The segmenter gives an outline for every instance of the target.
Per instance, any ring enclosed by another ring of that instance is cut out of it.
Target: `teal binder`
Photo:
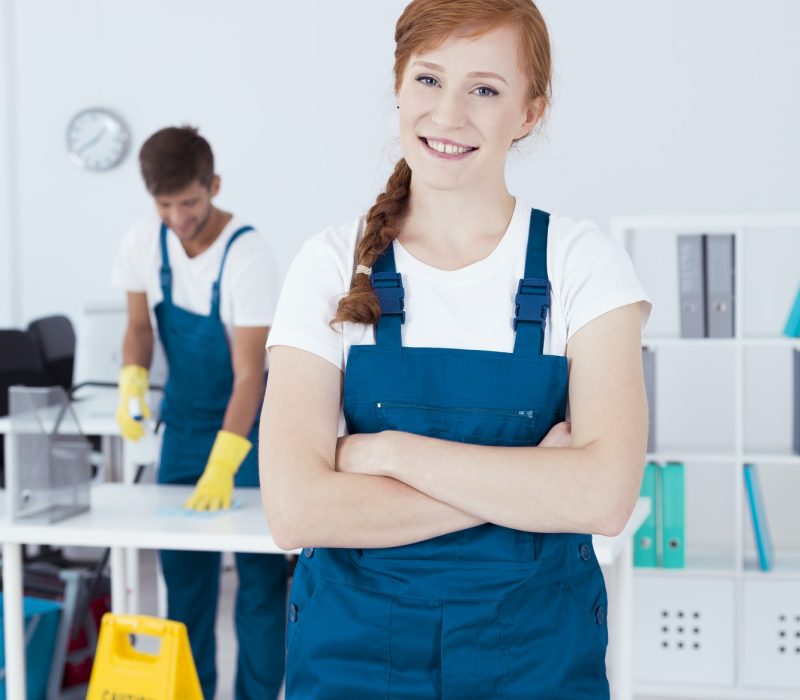
[[[663,467],[661,485],[662,548],[662,563],[664,568],[685,568],[685,487],[684,464],[677,462],[669,462]]]
[[[774,556],[773,548],[764,505],[757,468],[756,464],[744,464],[744,477],[754,534],[761,570],[767,571],[771,569]]]
[[[658,464],[650,462],[645,466],[640,496],[650,498],[651,509],[647,518],[637,531],[634,538],[634,567],[656,567],[658,563],[657,558],[657,509],[658,505],[657,492],[657,482],[660,469]]]
[[[799,287],[794,302],[794,303],[791,309],[784,328],[783,335],[790,337],[800,337],[800,289]]]

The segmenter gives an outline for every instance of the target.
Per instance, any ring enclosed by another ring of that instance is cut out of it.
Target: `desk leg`
[[[137,549],[127,548],[125,552],[126,564],[126,612],[130,614],[138,614],[140,606],[139,575],[139,553]],[[115,440],[118,446],[118,452],[122,468],[122,479],[124,484],[133,484],[135,479],[137,467],[134,452],[123,438],[116,436]]]
[[[633,668],[632,649],[633,567],[633,549],[632,538],[628,538],[613,566],[613,625],[612,629],[614,637],[611,652],[611,660],[613,672],[614,689],[613,696],[615,700],[633,700],[632,683]]]
[[[5,639],[6,697],[10,700],[25,700],[26,694],[24,627],[21,544],[3,543],[4,631]]]
[[[128,611],[127,605],[126,560],[125,549],[118,547],[111,547],[111,577],[112,611],[115,614],[126,614]]]
[[[105,435],[101,437],[101,447],[103,459],[103,481],[107,483],[112,483],[116,481],[116,472],[118,468],[118,461],[115,456],[116,442],[113,436]]]
[[[139,614],[139,584],[138,580],[139,576],[139,550],[129,548],[124,550],[125,560],[125,570],[126,574],[125,578],[126,596],[126,612],[130,614]]]

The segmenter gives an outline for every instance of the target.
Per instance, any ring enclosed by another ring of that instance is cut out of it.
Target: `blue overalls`
[[[490,523],[409,545],[377,549],[307,548],[300,557],[290,596],[287,651],[287,700],[433,699],[452,700],[602,700],[610,697],[605,669],[607,595],[590,534],[521,532]],[[567,358],[543,353],[544,326],[550,299],[546,259],[549,214],[532,210],[524,275],[516,297],[514,353],[402,346],[403,288],[391,245],[373,267],[373,284],[382,308],[374,345],[354,345],[349,352],[344,385],[344,411],[349,433],[370,433],[390,429],[480,445],[527,446],[538,444],[554,424],[564,420],[567,396]]]
[[[172,275],[167,246],[167,226],[162,224],[160,235],[162,262],[160,273],[163,299],[155,308],[158,331],[165,350],[169,369],[161,413],[165,425],[158,476],[158,483],[194,485],[202,474],[217,433],[222,428],[224,415],[233,387],[233,365],[225,328],[220,316],[220,284],[227,254],[236,239],[253,228],[244,227],[236,231],[227,242],[217,278],[212,287],[210,316],[202,316],[176,306],[172,300]],[[235,622],[239,645],[236,681],[236,700],[271,700],[278,695],[284,671],[285,632],[286,561],[283,555],[235,553],[239,582],[235,612]],[[216,647],[215,628],[220,570],[220,554],[216,552],[197,552],[161,550],[160,557],[168,594],[168,617],[186,623],[193,655],[204,696],[208,700],[214,697],[216,682]],[[234,477],[236,487],[258,487],[257,443],[258,426],[256,421],[249,437],[254,446]]]

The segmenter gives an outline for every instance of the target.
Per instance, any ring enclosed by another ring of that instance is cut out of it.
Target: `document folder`
[[[656,463],[649,462],[645,467],[640,496],[650,498],[651,509],[647,518],[637,531],[634,538],[634,566],[641,567],[656,567],[658,563],[657,558],[657,484],[660,468]]]
[[[686,234],[678,236],[678,261],[680,309],[681,337],[697,338],[706,336],[706,301],[704,277],[705,273],[705,253],[704,236],[700,234]]]
[[[664,568],[685,568],[685,488],[684,465],[678,462],[667,462],[662,471],[661,495],[662,503],[661,507],[662,519],[662,560]]]
[[[717,338],[734,337],[735,266],[735,236],[731,234],[706,235],[706,292],[707,302],[706,313],[708,337]]]
[[[765,571],[772,569],[773,555],[773,549],[763,501],[757,467],[755,464],[745,464],[744,473],[745,483],[755,542],[757,548],[760,568]]]

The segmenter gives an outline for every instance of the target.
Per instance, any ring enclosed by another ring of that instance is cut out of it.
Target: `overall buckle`
[[[541,323],[543,331],[545,326],[546,318],[550,305],[551,285],[548,279],[524,278],[519,280],[518,292],[515,298],[515,316],[513,322],[515,331],[519,322],[528,322]]]
[[[376,272],[371,274],[370,278],[371,284],[378,298],[382,315],[401,315],[401,323],[405,323],[404,302],[404,291],[400,273],[384,272]]]

